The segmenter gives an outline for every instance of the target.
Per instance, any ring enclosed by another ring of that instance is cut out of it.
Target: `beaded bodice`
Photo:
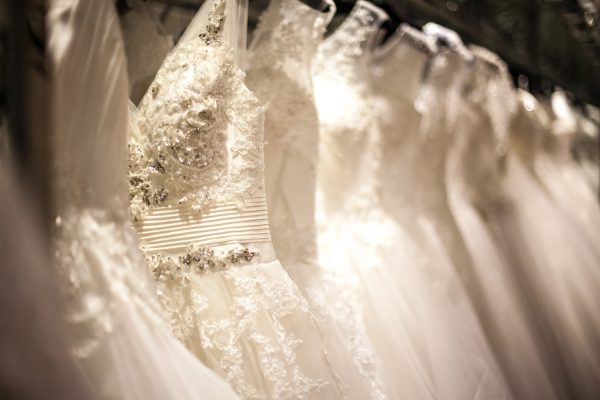
[[[262,107],[258,100],[244,85],[244,73],[235,66],[232,47],[224,41],[221,32],[225,17],[225,1],[216,1],[213,6],[208,24],[200,35],[180,43],[166,59],[140,105],[140,137],[133,137],[130,143],[130,158],[129,179],[131,210],[135,220],[142,221],[149,210],[172,206],[204,211],[216,206],[232,203],[243,208],[246,201],[254,196],[264,194],[262,141],[264,116]]]
[[[376,189],[374,175],[378,165],[379,136],[367,66],[371,56],[370,48],[381,24],[387,17],[383,10],[367,2],[358,1],[346,19],[334,33],[320,46],[315,65],[315,97],[321,126],[320,155],[318,171],[318,185],[320,205],[325,212],[347,211],[351,209],[367,209],[372,206]]]
[[[273,240],[278,256],[285,265],[303,262],[309,264],[315,259],[315,226],[314,222],[316,173],[319,128],[312,88],[311,68],[318,45],[322,41],[326,26],[335,9],[332,3],[328,14],[315,10],[297,0],[273,0],[260,18],[249,53],[248,85],[267,106],[265,122],[265,174],[270,224],[274,233]]]

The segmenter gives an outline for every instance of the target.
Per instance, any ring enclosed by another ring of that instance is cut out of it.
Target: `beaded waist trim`
[[[180,280],[187,281],[190,274],[194,273],[198,274],[207,271],[216,271],[224,269],[231,266],[240,265],[246,265],[252,262],[261,253],[256,249],[251,249],[247,247],[230,249],[229,251],[217,252],[213,249],[202,246],[192,246],[182,255],[176,256],[156,254],[146,258],[152,273],[157,280],[162,281]]]

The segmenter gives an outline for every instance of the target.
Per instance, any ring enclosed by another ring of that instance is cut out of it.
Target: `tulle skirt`
[[[474,273],[472,277],[480,289],[480,297],[473,299],[477,304],[480,318],[495,355],[516,398],[529,399],[561,399],[560,381],[555,381],[551,366],[555,362],[553,354],[544,347],[542,332],[538,331],[533,323],[535,316],[528,309],[526,300],[519,289],[519,277],[512,273],[510,251],[506,246],[502,246],[501,232],[494,223],[510,210],[492,209],[490,213],[483,215],[462,197],[459,190],[452,198],[452,209],[473,260]]]
[[[499,220],[499,236],[511,257],[510,266],[531,313],[530,320],[537,324],[550,353],[557,359],[553,361],[557,383],[562,382],[567,398],[594,398],[599,391],[600,373],[600,318],[597,312],[597,306],[600,302],[600,278],[599,261],[595,251],[588,241],[581,240],[582,234],[565,217],[517,158],[509,157],[506,177],[504,181],[504,193],[509,194],[512,211]]]
[[[160,284],[160,297],[175,333],[197,357],[226,380],[243,399],[340,399],[342,389],[333,371],[318,327],[307,302],[274,255],[271,246],[262,244],[259,256],[251,261],[189,275],[186,283],[168,281]],[[224,254],[240,245],[215,247],[215,252]]]
[[[322,265],[335,269],[340,277],[355,287],[369,337],[375,348],[388,394],[391,399],[409,398],[414,399],[442,398],[446,399],[495,398],[507,398],[507,391],[469,304],[457,280],[433,260],[426,256],[394,221],[383,213],[374,210],[357,218],[342,218],[337,225],[333,219],[328,219],[320,238],[320,250]]]

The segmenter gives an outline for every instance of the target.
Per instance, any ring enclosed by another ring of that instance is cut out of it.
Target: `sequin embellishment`
[[[232,249],[222,254],[215,254],[214,250],[208,247],[191,246],[184,255],[176,257],[171,256],[153,255],[147,258],[152,273],[157,280],[165,282],[170,280],[187,281],[189,273],[201,273],[207,271],[221,270],[229,266],[250,263],[255,257],[259,256],[260,252],[256,250],[252,250],[246,247],[239,249]]]

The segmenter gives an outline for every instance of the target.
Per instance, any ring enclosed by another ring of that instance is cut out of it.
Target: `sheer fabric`
[[[196,356],[227,380],[243,399],[324,399],[341,397],[340,389],[324,349],[320,334],[307,302],[275,256],[271,242],[264,188],[263,165],[263,132],[264,110],[258,99],[244,84],[244,74],[240,68],[244,57],[238,34],[245,35],[245,24],[237,25],[243,18],[243,3],[232,0],[218,0],[205,3],[172,53],[167,57],[140,106],[140,133],[132,136],[130,147],[130,185],[131,209],[152,271],[159,284],[159,295],[174,332]]]
[[[512,131],[511,139],[517,152],[508,156],[506,177],[503,182],[503,190],[509,197],[514,211],[513,218],[503,218],[504,239],[508,241],[512,253],[520,264],[517,270],[519,281],[528,297],[528,304],[548,346],[552,348],[551,354],[557,359],[552,365],[557,372],[556,382],[562,383],[567,397],[578,396],[589,399],[597,390],[596,385],[598,373],[597,345],[596,341],[598,321],[591,309],[597,302],[596,295],[598,282],[597,257],[587,241],[582,241],[578,232],[543,189],[540,176],[536,172],[536,154],[542,142],[540,126],[548,117],[535,98],[527,93],[519,91],[519,107],[517,116],[511,127]],[[570,265],[577,265],[577,268],[569,268]]]
[[[173,47],[173,41],[160,21],[152,14],[152,10],[140,0],[130,0],[131,9],[122,16],[120,21],[127,59],[127,66],[129,82],[130,99],[137,105],[152,82],[157,71],[165,57]]]
[[[170,334],[162,318],[143,259],[127,216],[126,168],[127,101],[127,78],[123,46],[113,5],[110,1],[81,2],[73,0],[58,0],[51,2],[48,15],[49,45],[53,75],[52,100],[52,141],[54,182],[53,186],[57,217],[54,238],[55,261],[68,307],[66,314],[74,339],[73,349],[86,376],[99,398],[124,399],[212,398],[236,399],[235,394],[227,385],[201,364]]]

